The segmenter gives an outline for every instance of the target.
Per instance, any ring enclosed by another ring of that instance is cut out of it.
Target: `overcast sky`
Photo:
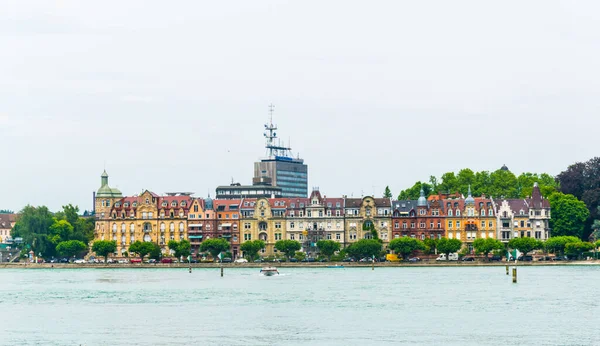
[[[280,134],[309,165],[309,183],[327,196],[381,194],[387,184],[395,195],[418,180],[467,167],[476,170],[495,170],[505,164],[516,174],[527,171],[557,174],[570,164],[599,155],[600,95],[600,6],[597,1],[267,1],[5,1],[0,2],[0,138],[4,152],[0,185],[0,208],[19,210],[26,204],[48,205],[53,211],[70,202],[91,210],[93,191],[99,188],[104,166],[110,175],[110,184],[130,195],[149,189],[155,192],[192,191],[198,196],[214,195],[215,187],[232,181],[251,184],[254,162],[265,154],[263,132],[270,102],[275,104],[274,119]]]

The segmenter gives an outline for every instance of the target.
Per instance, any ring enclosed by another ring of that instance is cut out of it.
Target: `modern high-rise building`
[[[254,174],[253,183],[256,184],[264,180],[264,176],[270,178],[273,186],[281,187],[282,191],[282,197],[300,197],[304,198],[308,197],[308,166],[304,164],[304,160],[298,157],[294,158],[290,147],[283,144],[279,139],[276,132],[277,126],[273,124],[271,115],[270,124],[265,124],[265,131],[264,135],[266,140],[267,157],[254,164]],[[270,111],[272,116],[273,106]]]

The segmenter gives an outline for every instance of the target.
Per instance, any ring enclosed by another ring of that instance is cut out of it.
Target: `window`
[[[430,222],[430,228],[433,229],[434,227],[434,222]]]
[[[341,238],[341,237],[340,233],[336,233],[336,240],[340,240]]]
[[[244,234],[244,240],[247,241],[251,240],[251,234]]]
[[[421,236],[421,240],[425,240],[425,234],[422,234]]]
[[[456,228],[459,229],[460,229],[460,225],[461,227],[460,222],[461,221],[456,221]]]
[[[453,221],[449,220],[451,221],[448,221],[448,228],[451,229],[453,228]]]
[[[193,207],[194,212],[198,212],[198,205],[194,205],[194,209]]]
[[[457,209],[455,214],[456,216],[460,216],[461,212],[460,214],[460,210]]]
[[[520,222],[520,227],[525,227],[525,222],[526,221],[522,220]]]
[[[453,211],[452,210],[448,210],[448,216],[453,216]]]
[[[280,222],[276,222],[275,224],[275,228],[277,229],[281,229],[281,223]]]
[[[336,216],[339,217],[340,215],[340,210],[336,210]]]
[[[421,215],[425,215],[425,211],[426,210],[422,209],[420,210],[419,211],[420,216]]]
[[[280,233],[275,233],[275,240],[281,240],[282,234]]]
[[[481,221],[481,228],[485,228],[485,221]]]
[[[420,222],[419,224],[419,228],[425,228],[425,222]]]
[[[290,222],[290,229],[294,229],[295,227],[295,223],[294,222]]]
[[[489,221],[489,228],[493,228],[493,221]]]
[[[415,226],[415,222],[411,222],[411,228],[413,228],[414,230]]]
[[[295,240],[295,234],[290,234],[290,240]]]
[[[441,222],[438,221],[437,226],[438,229],[441,229]]]
[[[330,233],[327,233],[327,240],[331,240],[332,238]]]
[[[407,223],[405,222],[403,222],[402,228],[405,229],[407,228]]]
[[[394,228],[397,228],[395,229],[399,228],[399,222],[395,222],[394,224]]]
[[[493,210],[491,209],[489,209],[488,214],[488,216],[493,216]]]
[[[486,213],[485,210],[486,209],[482,209],[480,213],[482,215],[480,216],[485,216]]]

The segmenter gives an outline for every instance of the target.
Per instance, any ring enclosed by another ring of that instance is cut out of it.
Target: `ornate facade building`
[[[310,198],[290,198],[288,204],[286,215],[287,220],[286,225],[287,234],[286,239],[299,241],[302,245],[302,250],[310,256],[314,255],[317,251],[316,244],[319,240],[333,240],[339,242],[344,248],[344,200],[341,198],[332,198],[322,197],[318,189],[313,189]]]
[[[389,242],[392,235],[391,224],[391,201],[387,198],[375,198],[369,196],[362,198],[345,198],[345,223],[346,237],[345,242],[347,245],[362,239],[373,239],[373,230],[376,232],[379,239],[383,240],[384,247]]]
[[[243,199],[241,208],[240,231],[241,243],[250,240],[261,240],[265,242],[265,248],[261,251],[263,255],[274,255],[276,252],[274,246],[276,241],[285,239],[286,231],[286,213],[288,200],[284,198],[266,199],[268,198],[261,198],[257,199]]]
[[[459,239],[472,251],[473,249],[472,244],[475,239],[480,238],[496,238],[496,218],[492,200],[483,196],[479,198],[474,198],[471,194],[470,186],[467,198],[449,199],[443,200],[446,212],[446,234],[449,239]]]
[[[423,240],[427,238],[436,239],[446,236],[445,231],[445,216],[443,208],[443,203],[437,198],[432,198],[429,202],[421,188],[419,200],[401,200],[392,202],[392,230],[393,238],[397,238],[407,236]]]
[[[537,183],[535,183],[533,188],[531,197],[524,199],[500,199],[494,202],[497,216],[498,232],[498,239],[504,242],[510,241],[510,239],[518,237],[531,237],[543,241],[548,239],[550,235],[549,221],[551,216],[550,204],[548,200],[542,197],[541,192]]]
[[[138,196],[128,197],[123,197],[120,191],[108,186],[108,176],[105,171],[102,176],[102,184],[95,197],[95,213],[96,217],[95,240],[113,240],[117,242],[117,256],[123,256],[133,242],[138,241],[154,242],[160,246],[163,253],[168,251],[167,244],[169,240],[179,240],[187,239],[187,218],[192,199],[189,195],[174,195],[160,196],[147,190]]]

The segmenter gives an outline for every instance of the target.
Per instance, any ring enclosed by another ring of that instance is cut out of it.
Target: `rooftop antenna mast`
[[[267,154],[269,158],[273,158],[276,156],[287,156],[287,153],[291,151],[291,148],[283,146],[277,136],[276,129],[277,131],[277,126],[273,124],[273,119],[274,105],[270,103],[269,108],[269,117],[270,115],[269,124],[264,125],[265,129],[264,136],[266,139],[266,144]]]

